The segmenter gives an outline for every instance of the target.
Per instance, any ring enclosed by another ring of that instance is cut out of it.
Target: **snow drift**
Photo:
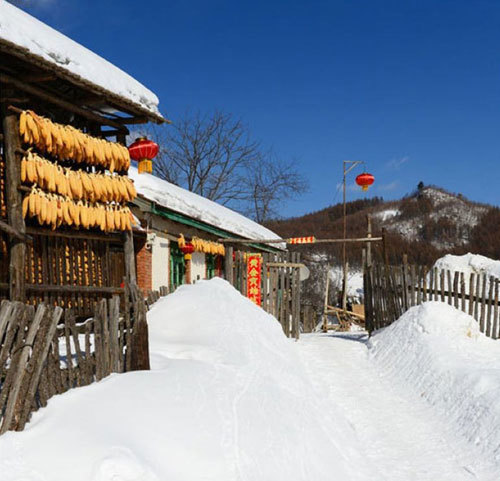
[[[476,254],[469,253],[460,256],[449,254],[437,260],[433,266],[439,269],[448,269],[451,271],[457,271],[464,272],[466,280],[469,278],[471,273],[478,275],[487,274],[488,277],[492,276],[496,278],[500,278],[500,261],[494,260],[484,256]]]
[[[454,432],[482,453],[484,459],[489,459],[493,465],[500,469],[500,378],[500,342],[486,337],[479,331],[477,322],[471,317],[444,303],[428,302],[407,311],[398,321],[374,335],[369,343],[370,355],[382,372],[400,381],[409,389],[432,405],[447,421]]]
[[[90,386],[76,389],[51,399],[47,407],[36,413],[23,433],[8,433],[0,438],[0,477],[2,481],[131,480],[152,481],[235,480],[312,481],[369,479],[354,432],[336,406],[315,395],[299,359],[295,344],[284,336],[277,321],[254,305],[220,278],[180,287],[174,294],[160,300],[149,313],[153,371],[114,375]]]

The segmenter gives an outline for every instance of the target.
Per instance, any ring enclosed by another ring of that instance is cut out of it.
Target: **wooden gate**
[[[261,253],[260,274],[260,291],[261,307],[276,318],[280,323],[286,336],[298,339],[300,332],[300,292],[301,288],[300,269],[303,265],[300,261],[300,253]],[[226,266],[226,279],[245,296],[247,295],[248,279],[248,266],[247,259],[254,254],[237,250],[234,254],[234,259],[230,267]],[[226,254],[226,259],[233,259],[232,248],[228,247]]]

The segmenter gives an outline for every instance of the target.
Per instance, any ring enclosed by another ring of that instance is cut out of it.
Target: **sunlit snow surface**
[[[276,320],[256,307],[224,281],[215,279],[180,288],[173,294],[159,301],[148,314],[153,371],[114,375],[98,383],[50,399],[48,407],[37,412],[23,433],[8,433],[0,438],[0,480],[5,481],[60,481],[187,480],[380,481],[498,481],[500,477],[500,343],[482,336],[475,320],[444,303],[432,302],[411,309],[396,322],[368,339],[365,332],[303,335],[298,344],[284,337]]]
[[[215,279],[181,287],[173,294],[159,301],[149,313],[150,335],[153,370],[113,376],[90,386],[73,390],[50,400],[48,407],[37,412],[24,432],[0,436],[0,479],[4,481],[25,480],[70,481],[165,480],[215,480],[219,481],[248,480],[318,481],[371,479],[354,431],[334,404],[316,395],[298,356],[295,343],[285,338],[277,321],[243,297],[223,280]]]
[[[500,394],[500,343],[487,338],[478,332],[476,320],[443,303],[432,302],[411,309],[390,327],[379,331],[369,340],[366,333],[337,333],[304,335],[298,345],[301,357],[316,388],[323,391],[325,396],[338,405],[355,429],[372,468],[374,477],[378,476],[387,481],[498,481],[500,477],[500,411],[498,401]]]

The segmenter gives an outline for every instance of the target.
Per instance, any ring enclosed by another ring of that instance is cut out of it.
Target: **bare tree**
[[[278,206],[281,201],[290,199],[304,192],[307,187],[306,181],[297,171],[293,162],[284,162],[271,152],[264,152],[259,143],[251,139],[247,128],[240,119],[234,118],[231,114],[216,111],[208,115],[187,113],[171,125],[164,127],[152,126],[147,134],[160,144],[160,152],[154,164],[156,175],[168,181],[253,217],[260,223],[278,215]]]
[[[271,152],[261,160],[258,165],[255,165],[247,179],[246,192],[247,213],[258,222],[262,223],[279,216],[279,206],[285,201],[295,198],[307,190],[307,183],[303,176],[298,172],[293,162],[286,162],[279,159]]]

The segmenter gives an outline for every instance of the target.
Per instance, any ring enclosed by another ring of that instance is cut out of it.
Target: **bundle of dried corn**
[[[24,142],[35,146],[41,151],[46,152],[59,159],[70,160],[80,163],[103,167],[111,172],[118,171],[127,172],[130,166],[130,157],[128,149],[120,144],[93,137],[69,125],[57,124],[48,119],[38,115],[29,109],[20,113],[20,133]]]
[[[46,225],[54,229],[63,224],[70,226],[81,227],[86,229],[97,228],[105,232],[131,230],[132,214],[129,208],[116,204],[104,204],[99,202],[75,201],[69,197],[46,192],[34,186],[30,193],[23,198],[23,217],[35,217],[41,225]]]
[[[21,181],[36,184],[43,189],[49,192],[67,196],[72,199],[104,202],[115,202],[122,203],[132,201],[138,195],[131,179],[125,176],[114,174],[89,173],[81,170],[73,170],[50,161],[33,152],[29,151],[23,158],[21,162]]]
[[[191,241],[196,252],[201,252],[214,255],[218,255],[225,256],[225,249],[223,244],[211,241],[204,240],[197,237],[193,237]]]

